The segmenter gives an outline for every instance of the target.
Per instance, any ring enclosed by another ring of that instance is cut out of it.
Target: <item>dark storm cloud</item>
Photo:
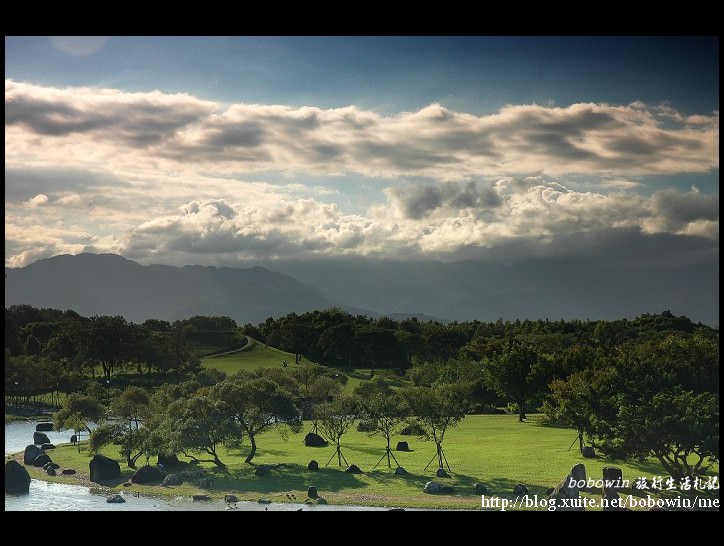
[[[666,224],[666,229],[677,230],[689,223],[699,220],[718,221],[719,217],[719,199],[718,194],[711,194],[707,195],[694,191],[683,193],[673,189],[667,189],[655,193],[652,198],[655,211],[663,220]]]
[[[437,209],[443,207],[448,207],[457,210],[464,208],[487,209],[495,208],[501,205],[500,196],[490,187],[480,186],[474,182],[459,184],[452,183],[435,186],[411,186],[404,188],[394,188],[390,190],[393,202],[403,211],[405,217],[411,219],[420,219]]]

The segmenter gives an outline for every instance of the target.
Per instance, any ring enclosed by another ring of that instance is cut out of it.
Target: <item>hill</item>
[[[75,256],[62,255],[38,261],[22,268],[5,268],[5,306],[20,304],[73,310],[85,316],[119,314],[132,321],[139,322],[149,318],[172,320],[187,318],[194,315],[227,315],[242,324],[249,322],[256,324],[271,316],[280,316],[289,313],[332,307],[334,303],[315,288],[301,283],[290,276],[270,271],[260,266],[245,269],[195,266],[175,267],[163,265],[144,266],[117,255],[80,254]]]

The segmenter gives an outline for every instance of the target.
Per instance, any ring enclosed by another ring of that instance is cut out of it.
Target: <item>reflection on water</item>
[[[188,498],[164,499],[137,497],[124,493],[125,503],[113,504],[106,502],[106,495],[92,493],[87,487],[31,480],[29,495],[5,495],[5,511],[113,511],[117,510],[132,511],[213,511],[226,510],[226,505],[220,501],[204,502],[195,502]],[[266,506],[252,502],[238,502],[236,511],[288,511],[292,510],[319,511],[385,510],[381,508],[346,506],[316,505],[309,506],[301,504],[275,503]],[[21,451],[31,442],[37,421],[9,423],[5,425],[5,454]],[[68,442],[71,432],[52,432],[46,432],[52,443]]]

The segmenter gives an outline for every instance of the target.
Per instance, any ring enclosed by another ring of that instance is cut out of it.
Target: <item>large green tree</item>
[[[257,436],[262,432],[276,425],[281,425],[280,432],[284,433],[284,425],[296,431],[301,428],[300,412],[294,403],[294,395],[277,382],[250,372],[241,372],[229,377],[212,387],[211,392],[214,397],[223,402],[230,415],[235,419],[242,437],[249,440],[251,448],[245,460],[246,463],[251,463],[257,451]]]
[[[526,405],[533,396],[540,393],[543,385],[541,375],[542,367],[541,358],[536,350],[529,346],[519,343],[511,343],[501,354],[485,361],[484,368],[486,380],[491,387],[502,396],[510,397],[518,407],[520,423],[526,418]]]

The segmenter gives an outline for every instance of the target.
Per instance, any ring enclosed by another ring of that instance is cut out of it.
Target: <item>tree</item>
[[[119,366],[134,357],[137,349],[139,327],[128,322],[121,315],[116,316],[96,316],[92,317],[88,326],[85,330],[81,347],[82,356],[92,364],[100,364],[106,381],[110,382],[113,371]]]
[[[341,438],[353,423],[357,417],[359,412],[359,401],[356,396],[348,395],[341,395],[332,401],[321,404],[315,408],[315,416],[317,417],[322,435],[329,441],[335,444],[336,448],[335,452],[327,463],[329,464],[336,454],[338,461],[338,465],[342,467],[342,459],[348,464],[341,451]]]
[[[455,427],[464,418],[466,406],[465,389],[455,384],[439,384],[432,387],[415,386],[406,388],[401,391],[401,395],[405,401],[411,414],[415,416],[423,431],[422,438],[435,443],[436,447],[436,455],[427,466],[437,457],[438,462],[438,468],[449,467],[442,448],[442,444],[447,430]]]
[[[70,429],[79,430],[76,426],[80,423],[85,423],[81,429],[86,429],[90,435],[91,431],[88,424],[92,422],[99,423],[103,421],[105,417],[106,411],[105,407],[95,398],[85,395],[74,393],[68,395],[65,399],[63,406],[60,411],[55,414],[53,419],[55,428],[59,430]]]
[[[168,424],[167,429],[171,434],[170,443],[170,451],[179,452],[199,462],[212,462],[220,468],[225,468],[225,464],[219,459],[217,448],[223,441],[239,435],[237,425],[222,401],[201,391],[188,399],[184,398],[177,400],[170,406],[167,417]],[[212,457],[211,461],[197,458],[188,451],[192,450],[204,452]]]
[[[111,404],[112,413],[127,422],[123,425],[122,448],[122,453],[126,458],[128,468],[135,468],[135,461],[145,452],[144,441],[147,431],[140,432],[140,423],[149,414],[150,398],[147,391],[139,387],[129,386]]]
[[[371,434],[375,434],[383,436],[386,442],[386,449],[385,454],[377,464],[383,460],[386,455],[388,467],[391,467],[391,457],[399,465],[392,452],[390,445],[392,436],[403,421],[405,417],[402,401],[399,395],[391,391],[381,390],[364,399],[363,406],[363,413],[365,418],[371,425]]]
[[[298,409],[294,404],[294,396],[279,384],[266,377],[260,377],[255,374],[247,372],[239,372],[214,386],[211,390],[212,394],[215,398],[224,402],[229,413],[236,421],[242,438],[247,436],[251,445],[251,449],[244,462],[251,464],[257,450],[256,438],[258,434],[275,425],[285,425],[295,431],[301,429],[301,422]],[[280,427],[280,432],[284,433],[285,429]]]
[[[539,361],[539,354],[529,346],[513,342],[502,354],[487,360],[484,368],[489,385],[502,396],[510,397],[517,404],[519,412],[519,421],[523,422],[526,417],[526,405],[529,399],[540,390]]]

